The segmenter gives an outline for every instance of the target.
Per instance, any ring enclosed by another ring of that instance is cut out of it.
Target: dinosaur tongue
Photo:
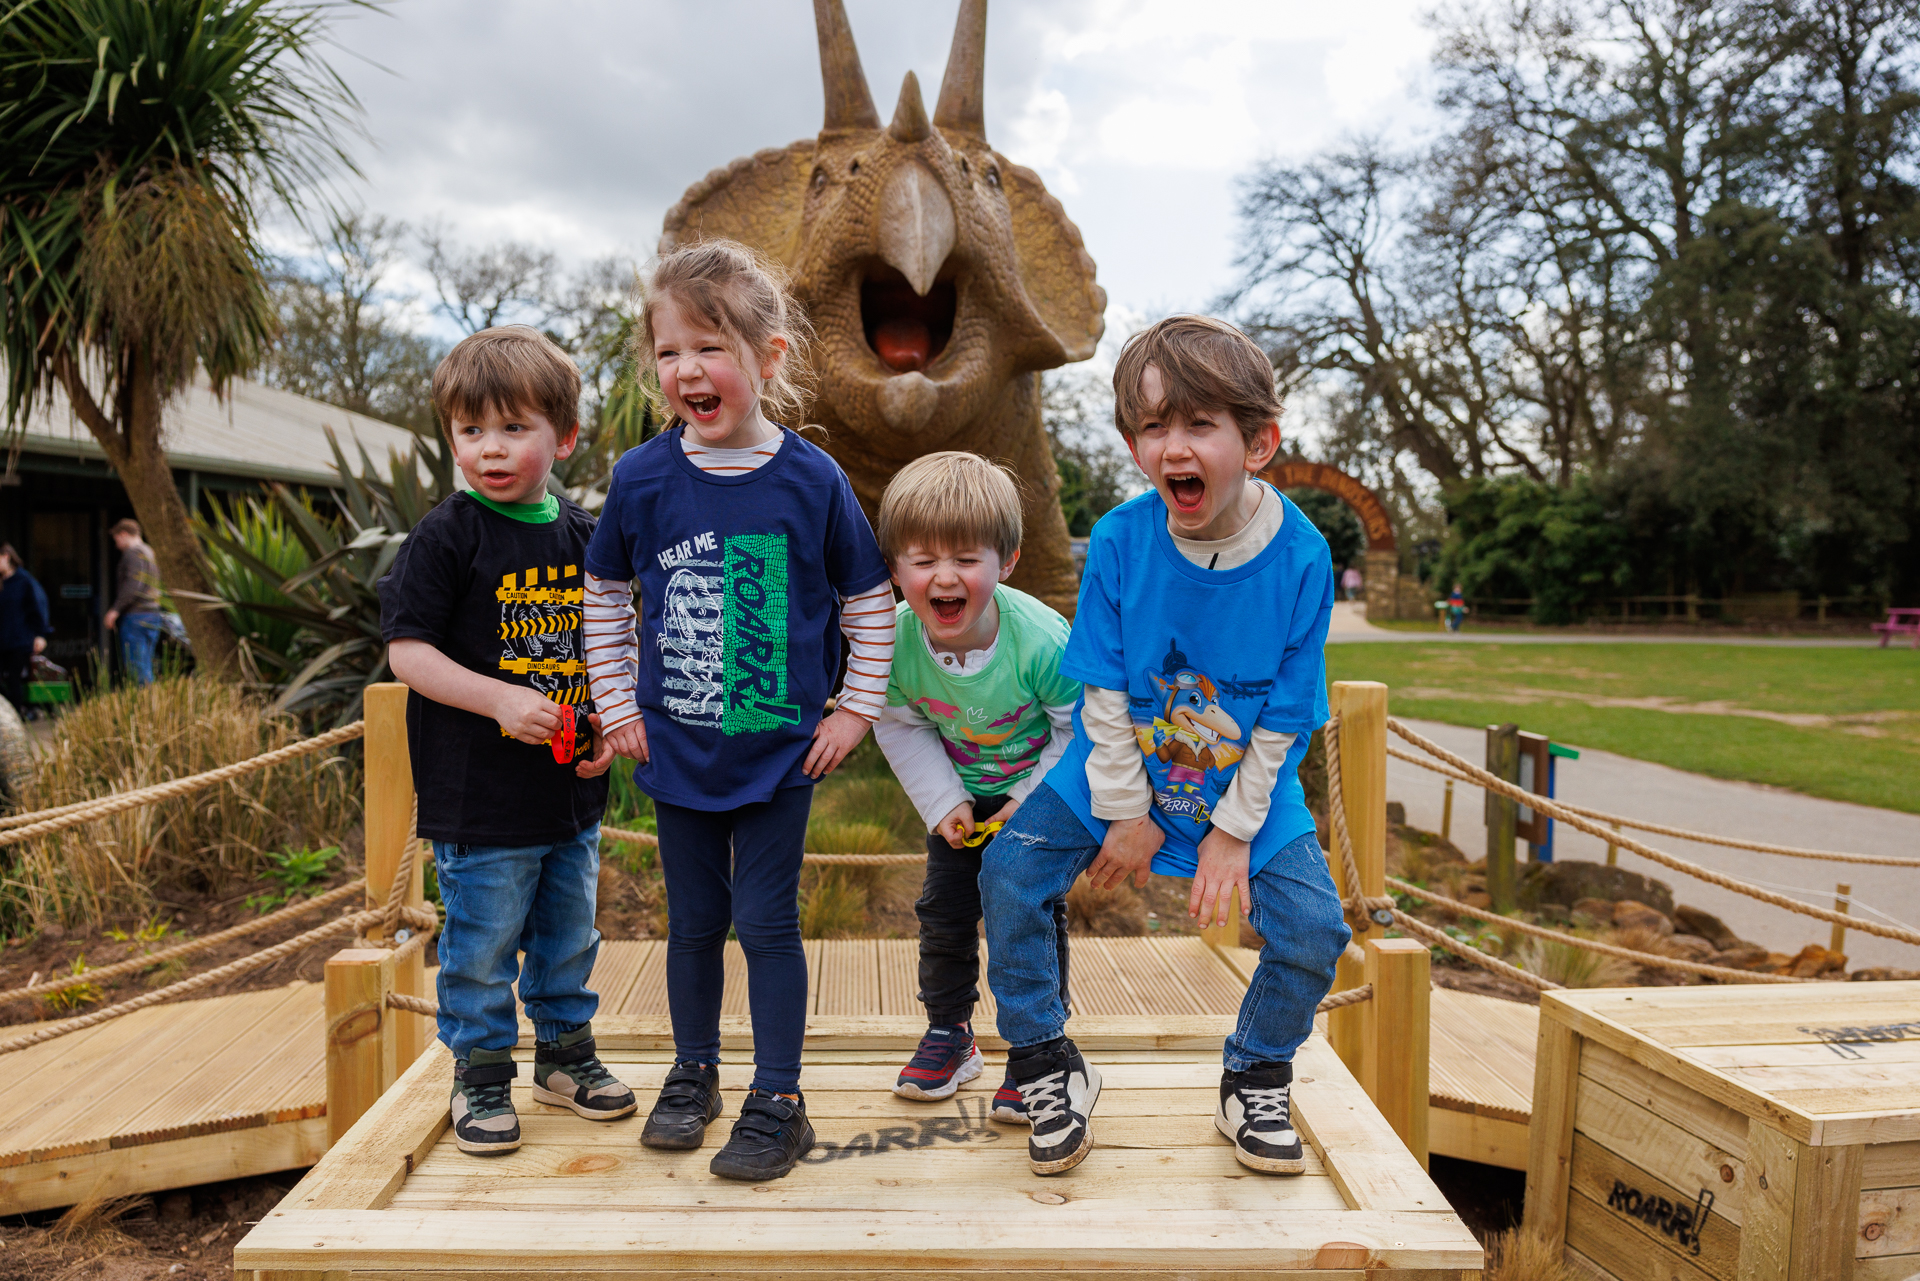
[[[921,370],[927,365],[931,354],[931,338],[927,325],[917,318],[897,317],[882,322],[874,332],[873,347],[884,363],[895,372],[903,373]]]

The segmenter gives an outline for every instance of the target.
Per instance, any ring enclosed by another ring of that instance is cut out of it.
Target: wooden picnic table
[[[1911,647],[1920,648],[1920,607],[1908,608],[1888,608],[1886,620],[1873,625],[1873,629],[1881,634],[1880,646],[1884,649],[1895,635],[1904,634],[1912,637]]]

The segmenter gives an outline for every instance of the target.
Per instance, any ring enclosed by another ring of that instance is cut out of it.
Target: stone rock
[[[1611,900],[1596,898],[1584,898],[1575,902],[1571,908],[1572,915],[1585,917],[1595,924],[1611,924],[1614,905]]]
[[[1766,968],[1771,955],[1766,948],[1755,945],[1749,945],[1715,952],[1706,959],[1708,963],[1735,969],[1754,970]]]
[[[1817,944],[1809,944],[1777,971],[1798,978],[1815,978],[1829,973],[1844,972],[1847,958],[1844,954],[1836,953]]]
[[[1705,910],[1687,905],[1679,905],[1671,913],[1676,929],[1682,932],[1698,936],[1710,941],[1717,950],[1728,950],[1745,945],[1721,919]]]
[[[1386,805],[1386,821],[1391,826],[1404,826],[1406,821],[1406,814],[1404,802],[1390,801]]]
[[[1920,980],[1920,971],[1899,969],[1890,967],[1873,967],[1854,970],[1847,976],[1851,981],[1859,982],[1868,981],[1901,981]]]
[[[1691,961],[1704,962],[1718,950],[1710,940],[1693,934],[1675,933],[1667,941],[1674,952],[1683,958]]]
[[[1461,901],[1469,906],[1485,910],[1492,908],[1492,900],[1490,894],[1483,889],[1468,889],[1463,892]]]
[[[1629,899],[1648,905],[1665,915],[1673,912],[1674,904],[1671,888],[1667,884],[1620,867],[1578,860],[1563,860],[1550,863],[1527,864],[1520,871],[1518,892],[1521,906],[1535,909],[1541,902],[1553,902],[1571,906],[1582,899],[1595,898],[1614,902]]]
[[[1616,929],[1640,928],[1652,931],[1663,937],[1671,936],[1674,932],[1674,925],[1666,914],[1641,902],[1628,899],[1619,901],[1613,905],[1612,923]]]

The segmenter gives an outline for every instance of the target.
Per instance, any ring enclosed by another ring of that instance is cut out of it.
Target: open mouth
[[[961,620],[965,610],[966,602],[964,598],[941,597],[929,597],[929,604],[938,620],[945,625],[957,625]]]
[[[860,289],[863,330],[867,343],[887,368],[898,374],[926,369],[938,358],[952,336],[957,304],[957,290],[952,278],[937,279],[925,297],[917,294],[900,271],[879,261],[866,267]]]
[[[482,478],[487,484],[495,486],[504,486],[513,483],[517,478],[515,473],[510,471],[491,471],[482,471]]]
[[[1210,744],[1217,743],[1221,735],[1216,731],[1198,722],[1189,722],[1187,727],[1204,741]]]
[[[721,398],[715,395],[685,396],[684,402],[691,413],[700,421],[709,421],[717,415],[721,406]]]
[[[1182,512],[1191,512],[1198,511],[1203,501],[1205,493],[1205,481],[1197,475],[1168,476],[1168,490],[1176,505]]]

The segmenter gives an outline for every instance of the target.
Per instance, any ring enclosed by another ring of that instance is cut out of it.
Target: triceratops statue
[[[815,399],[808,417],[828,430],[824,446],[843,465],[870,517],[897,468],[936,449],[966,449],[1007,463],[1024,482],[1025,546],[1013,583],[1071,615],[1078,582],[1058,498],[1059,478],[1042,425],[1039,371],[1090,358],[1103,331],[1105,298],[1079,232],[1033,171],[1009,163],[988,145],[982,120],[986,0],[963,0],[938,100],[929,120],[915,75],[907,72],[890,125],[881,126],[841,0],[814,0],[825,98],[825,123],[817,137],[735,161],[693,185],[666,216],[660,250],[714,235],[739,240],[786,264],[817,332]]]

